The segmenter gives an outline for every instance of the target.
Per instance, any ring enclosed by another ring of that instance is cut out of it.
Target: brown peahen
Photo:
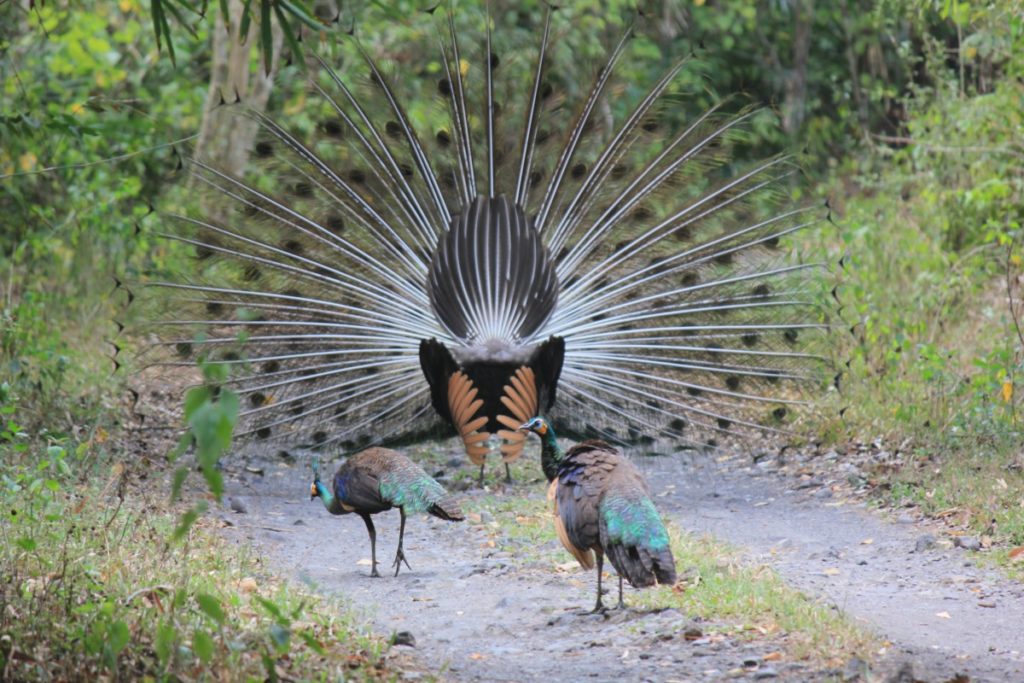
[[[233,177],[208,158],[191,161],[196,182],[222,198],[222,215],[175,214],[163,237],[191,245],[196,258],[189,274],[152,278],[146,286],[171,304],[172,318],[157,323],[159,345],[178,353],[171,363],[189,366],[199,356],[231,365],[230,387],[245,397],[237,433],[278,448],[327,448],[348,452],[454,434],[483,475],[484,459],[495,445],[506,464],[520,456],[526,436],[517,427],[539,412],[552,416],[571,436],[591,435],[619,444],[661,442],[701,448],[726,435],[757,435],[785,429],[792,412],[820,382],[813,332],[826,328],[814,284],[815,265],[790,259],[786,239],[824,217],[818,208],[788,206],[796,166],[785,155],[746,165],[732,160],[756,111],[726,114],[715,106],[691,122],[678,121],[679,77],[690,57],[682,57],[644,91],[618,73],[637,27],[631,25],[596,71],[589,87],[552,67],[559,32],[573,23],[548,9],[535,46],[499,46],[488,17],[482,36],[462,36],[452,15],[439,10],[416,19],[437,29],[429,54],[403,44],[404,65],[386,69],[354,35],[350,44],[360,61],[347,60],[342,74],[321,58],[296,125],[251,111],[263,131],[253,150],[255,169],[245,177]]]
[[[552,501],[557,535],[565,548],[587,569],[597,568],[597,599],[594,612],[603,610],[601,581],[605,554],[619,575],[619,608],[623,607],[622,583],[624,577],[634,587],[650,587],[656,583],[672,585],[676,580],[675,564],[666,530],[655,508],[645,481],[633,463],[608,443],[597,440],[582,441],[563,453],[555,434],[545,418],[538,415],[519,429],[539,435],[542,445],[541,462],[544,473],[550,483],[548,497]]]
[[[371,542],[371,576],[378,577],[376,554],[376,532],[371,516],[397,507],[401,516],[399,542],[393,565],[397,577],[402,561],[410,568],[403,551],[404,533],[407,513],[426,512],[445,521],[462,521],[464,516],[456,501],[418,465],[402,454],[386,448],[370,448],[348,458],[336,473],[330,488],[319,479],[319,461],[314,461],[314,479],[310,489],[311,499],[319,497],[328,511],[336,515],[352,513],[359,515],[365,523]]]

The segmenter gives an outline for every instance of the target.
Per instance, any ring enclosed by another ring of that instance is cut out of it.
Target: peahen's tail
[[[188,244],[195,256],[189,273],[150,278],[146,287],[166,301],[171,317],[156,324],[161,363],[186,366],[201,356],[232,368],[227,385],[243,395],[240,432],[266,442],[355,450],[373,443],[458,433],[474,449],[498,421],[514,432],[517,415],[546,411],[566,432],[628,443],[664,438],[693,445],[713,442],[720,434],[757,434],[784,429],[793,408],[820,385],[821,358],[813,334],[825,327],[811,277],[821,264],[793,261],[786,240],[823,218],[819,208],[787,206],[796,166],[784,155],[748,165],[733,160],[757,111],[727,114],[715,106],[691,122],[678,118],[684,57],[644,90],[621,74],[637,27],[629,27],[585,89],[559,36],[574,22],[548,10],[533,53],[490,34],[464,36],[451,15],[420,16],[432,47],[420,53],[402,45],[402,67],[385,70],[356,37],[351,39],[345,74],[321,60],[300,115],[291,123],[250,112],[263,131],[252,153],[258,169],[240,178],[221,171],[216,160],[197,158],[191,164],[197,183],[219,197],[225,210],[214,216],[186,211],[172,215],[160,237]],[[463,394],[445,397],[451,376],[467,385]],[[419,354],[432,339],[441,350],[428,363]],[[536,377],[533,386],[516,384],[511,377]]]
[[[606,492],[600,506],[599,532],[603,549],[616,570],[635,587],[646,587],[656,584],[674,584],[676,580],[675,562],[670,546],[668,534],[650,498],[638,488],[631,487],[624,491],[613,488]]]

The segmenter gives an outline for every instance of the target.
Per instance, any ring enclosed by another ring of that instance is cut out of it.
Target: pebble
[[[233,496],[229,498],[229,506],[231,510],[242,515],[248,513],[248,505],[246,500],[239,496]]]
[[[394,634],[391,639],[391,645],[400,645],[412,647],[416,647],[416,643],[414,635],[408,631],[399,631]]]
[[[934,548],[936,544],[936,539],[934,535],[930,534],[925,534],[917,538],[915,545],[915,552],[923,552]]]
[[[765,667],[755,672],[754,677],[755,680],[763,680],[776,678],[778,677],[778,673],[774,668],[770,667]]]
[[[966,536],[962,537],[954,537],[954,545],[963,549],[973,551],[979,551],[982,547],[981,541],[978,538],[970,536]]]

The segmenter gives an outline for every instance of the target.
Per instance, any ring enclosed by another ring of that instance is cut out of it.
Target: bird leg
[[[411,567],[405,557],[403,550],[404,531],[406,519],[406,514],[403,507],[399,507],[400,513],[400,534],[398,547],[393,565],[392,565],[395,569],[395,577],[397,577],[402,563],[404,560],[406,566],[411,570]]]
[[[618,580],[619,586],[619,592],[618,609],[624,609],[625,607],[623,600],[623,578],[620,573]]]
[[[485,463],[480,464],[480,470],[479,474],[478,485],[483,488],[484,482],[484,471]]]
[[[370,514],[361,514],[368,531],[371,543],[371,560],[372,568],[370,576],[379,578],[380,576],[377,567],[376,555],[375,551],[376,535],[375,529]]]
[[[509,463],[505,462],[506,476],[506,483],[508,484],[512,484],[513,480],[511,476]]]
[[[603,604],[602,599],[602,581],[603,559],[603,553],[598,550],[596,553],[597,577],[597,598],[595,607],[592,613],[604,613],[606,609]]]

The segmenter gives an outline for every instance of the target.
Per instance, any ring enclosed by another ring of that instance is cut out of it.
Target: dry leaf
[[[1010,550],[1008,554],[1008,558],[1012,561],[1017,562],[1024,562],[1024,546],[1019,546]]]
[[[827,576],[833,576],[837,575],[841,573],[838,568],[826,568],[822,573]]]
[[[937,615],[934,616],[945,619],[950,619],[952,618],[950,614],[946,611],[942,611],[935,614]]]
[[[868,538],[861,541],[861,545],[869,545],[873,544],[873,540],[872,538]]]
[[[469,655],[469,658],[475,660],[481,660],[486,659],[486,655],[480,653],[474,652]]]
[[[763,658],[764,661],[778,661],[782,659],[782,652],[775,651],[765,655]]]
[[[240,590],[244,593],[248,593],[256,591],[258,587],[257,581],[252,577],[245,577],[239,582],[238,586]]]
[[[368,566],[372,565],[372,560],[368,558],[364,558],[359,560],[358,560],[356,564],[359,565],[364,566]]]

